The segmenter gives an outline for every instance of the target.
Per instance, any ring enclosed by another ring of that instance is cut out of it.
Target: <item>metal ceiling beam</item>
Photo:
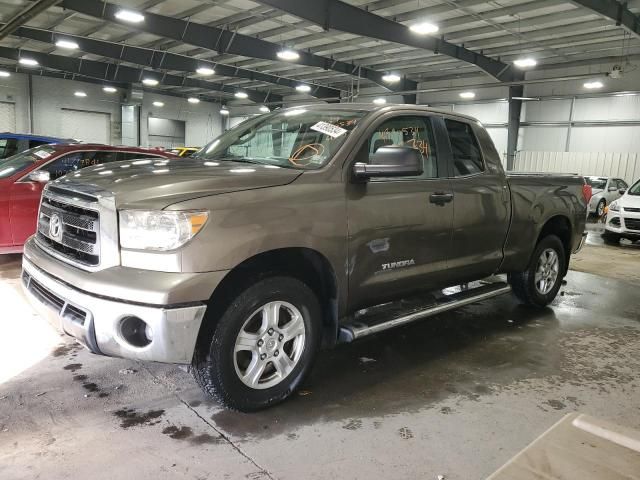
[[[227,53],[252,58],[259,58],[281,62],[276,53],[282,49],[280,45],[225,29],[205,25],[144,11],[145,20],[134,26],[114,17],[120,6],[98,0],[62,0],[61,6],[85,15],[104,20],[151,34],[170,39],[223,54]],[[416,88],[417,83],[406,78],[391,86],[382,81],[384,73],[355,64],[316,55],[299,50],[300,58],[293,63],[341,72],[356,77],[365,78],[392,91],[399,91]]]
[[[0,28],[0,40],[8,36],[19,27],[23,25],[47,9],[59,3],[62,0],[39,0],[30,4],[22,11],[8,21],[5,25]]]
[[[150,71],[144,69],[115,64],[83,59],[4,47],[0,47],[0,56],[18,62],[21,57],[27,57],[35,60],[43,67],[102,80],[106,82],[125,83],[129,84],[140,83],[143,78],[153,78],[159,81],[161,85],[166,86],[193,88],[224,93],[234,95],[239,89],[218,83],[179,76]],[[250,100],[256,103],[282,102],[282,96],[248,89],[243,89],[247,94]]]
[[[512,81],[521,78],[521,73],[514,71],[512,66],[457,45],[451,44],[443,39],[432,36],[418,36],[410,31],[408,27],[395,21],[374,14],[357,7],[338,0],[316,0],[312,2],[302,2],[298,0],[257,0],[262,4],[270,6],[322,26],[326,30],[331,29],[362,36],[427,50],[463,61],[477,66],[495,78],[501,81]]]
[[[180,71],[194,73],[201,67],[208,67],[215,70],[217,75],[229,77],[242,78],[292,88],[302,84],[308,85],[311,89],[309,94],[318,98],[331,98],[340,97],[341,90],[326,87],[303,81],[296,81],[283,77],[208,61],[202,61],[192,57],[161,51],[116,43],[46,30],[27,27],[19,27],[12,35],[54,45],[57,40],[64,39],[75,41],[83,52],[108,58],[149,67],[153,69]]]
[[[640,39],[640,18],[628,9],[626,3],[620,3],[615,0],[571,0],[574,4],[585,7],[615,22],[617,26],[621,26],[626,30]]]

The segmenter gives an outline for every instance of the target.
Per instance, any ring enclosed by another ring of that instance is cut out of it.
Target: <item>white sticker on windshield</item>
[[[349,131],[342,128],[332,124],[325,122],[321,121],[310,127],[312,131],[313,130],[327,135],[333,138],[337,138],[343,135]]]
[[[49,157],[50,153],[46,152],[48,151],[39,150],[34,152],[34,155],[41,159],[45,159],[45,158]]]

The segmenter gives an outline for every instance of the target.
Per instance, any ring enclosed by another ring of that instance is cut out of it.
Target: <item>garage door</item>
[[[94,143],[111,144],[111,116],[107,113],[67,109],[62,109],[62,124],[60,128],[60,136],[67,138],[73,138],[88,143]]]
[[[0,132],[15,132],[16,130],[15,105],[12,103],[4,102],[0,102]]]

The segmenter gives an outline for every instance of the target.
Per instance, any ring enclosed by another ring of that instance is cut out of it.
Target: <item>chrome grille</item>
[[[90,266],[96,266],[100,264],[100,215],[97,209],[88,208],[74,204],[71,196],[67,197],[60,195],[60,189],[56,189],[56,194],[52,194],[48,191],[44,191],[41,203],[38,222],[37,239],[41,245],[52,250],[75,263]],[[60,221],[58,236],[51,229],[51,219],[55,214]]]

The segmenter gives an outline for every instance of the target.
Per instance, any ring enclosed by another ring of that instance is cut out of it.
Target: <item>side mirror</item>
[[[618,191],[620,195],[624,195],[626,193],[626,189],[621,189]]]
[[[399,146],[385,146],[380,148],[371,156],[368,164],[362,163],[356,163],[354,166],[354,174],[356,178],[365,179],[379,177],[401,177],[418,176],[422,175],[423,171],[422,155],[420,151],[414,148]]]
[[[27,179],[30,181],[40,183],[45,183],[49,182],[51,178],[50,176],[50,172],[49,172],[45,170],[36,170],[31,172],[27,175]]]

